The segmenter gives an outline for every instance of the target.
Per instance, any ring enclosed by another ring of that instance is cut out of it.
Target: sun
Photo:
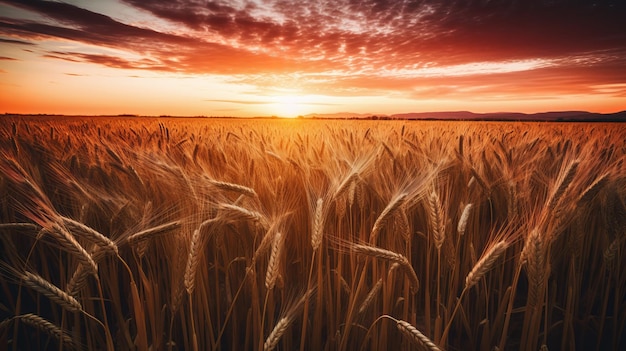
[[[304,101],[302,96],[292,95],[275,96],[271,105],[275,115],[285,118],[295,118],[306,113],[306,102]]]

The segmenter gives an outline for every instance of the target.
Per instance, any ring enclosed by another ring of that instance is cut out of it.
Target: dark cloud
[[[244,73],[252,71],[275,71],[279,68],[291,65],[286,59],[216,43],[208,42],[201,38],[163,33],[154,30],[136,27],[124,24],[102,15],[67,4],[44,1],[12,3],[12,4],[43,14],[69,26],[55,25],[24,20],[16,20],[6,19],[0,22],[0,33],[33,40],[48,38],[61,38],[99,46],[122,49],[137,52],[151,58],[140,62],[130,62],[125,59],[75,53],[73,59],[69,52],[61,55],[64,60],[94,62],[117,68],[139,68],[198,73],[216,73],[221,74]],[[57,57],[59,53],[50,53],[49,57]]]
[[[9,57],[4,56],[0,56],[0,61],[16,61],[17,59]]]
[[[366,55],[374,61],[388,59],[388,55],[395,55],[396,66],[435,61],[444,64],[472,61],[479,55],[485,60],[520,59],[539,56],[548,57],[620,47],[626,45],[626,32],[622,28],[626,12],[623,2],[613,1],[596,2],[588,1],[384,1],[377,0],[363,1],[340,0],[328,2],[268,1],[266,10],[274,13],[274,17],[262,16],[263,11],[252,1],[236,9],[227,1],[211,1],[207,2],[156,0],[149,1],[127,0],[129,4],[150,12],[155,15],[195,29],[202,29],[224,37],[237,39],[249,45],[263,45],[273,49],[281,48],[300,60],[315,54],[320,57],[359,58]]]
[[[151,47],[150,42],[156,46],[163,45],[191,45],[195,43],[194,39],[169,34],[125,24],[117,21],[107,16],[64,3],[48,1],[1,1],[34,12],[56,21],[59,25],[54,25],[23,20],[13,20],[5,18],[0,23],[0,28],[4,33],[22,35],[28,38],[36,38],[40,36],[56,37],[84,42],[89,44],[111,46],[116,47],[125,45],[142,44],[137,49],[145,49]]]

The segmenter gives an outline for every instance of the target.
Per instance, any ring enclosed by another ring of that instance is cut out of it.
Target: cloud
[[[275,101],[251,100],[239,100],[217,99],[207,99],[203,101],[210,102],[228,103],[232,104],[253,105],[270,105],[279,103],[281,102]],[[321,106],[335,106],[338,104],[317,102],[302,100],[297,102],[298,105]]]
[[[255,105],[262,105],[271,104],[274,102],[264,101],[243,100],[232,100],[212,99],[207,99],[203,101],[212,102],[229,103],[234,104]]]
[[[34,43],[24,41],[20,40],[10,39],[0,38],[0,43],[10,44],[25,45],[34,45]]]
[[[626,60],[626,32],[622,29],[626,11],[625,2],[608,0],[603,2],[554,0],[549,1],[495,0],[489,1],[383,0],[307,2],[296,0],[241,1],[213,0],[122,0],[127,4],[176,27],[167,31],[163,27],[134,25],[70,4],[53,1],[1,1],[45,17],[46,21],[0,18],[0,34],[11,39],[0,39],[4,43],[27,43],[47,39],[62,39],[129,52],[139,59],[73,51],[46,52],[45,57],[75,62],[85,62],[121,69],[134,69],[195,74],[228,75],[232,80],[264,86],[299,86],[311,93],[342,94],[399,92],[424,96],[462,95],[478,91],[492,95],[501,92],[516,93],[518,86],[538,91],[575,92],[587,89],[597,79],[596,85],[626,82],[621,64]]]
[[[133,61],[114,56],[97,54],[90,54],[74,52],[66,52],[54,51],[44,55],[45,57],[63,60],[73,62],[84,62],[93,63],[109,67],[125,69],[141,69],[163,71],[171,71],[169,67],[163,65],[160,61],[147,58]]]

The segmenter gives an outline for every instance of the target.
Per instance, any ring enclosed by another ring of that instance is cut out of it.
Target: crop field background
[[[0,123],[0,348],[15,350],[51,349],[128,350],[574,350],[626,349],[626,130],[621,124],[376,121],[3,117]]]

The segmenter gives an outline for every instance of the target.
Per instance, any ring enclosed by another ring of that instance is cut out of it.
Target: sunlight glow
[[[272,99],[274,101],[271,105],[272,109],[277,116],[285,118],[295,118],[299,115],[302,115],[306,113],[306,103],[302,96],[292,95],[286,95],[284,96],[277,96]]]

